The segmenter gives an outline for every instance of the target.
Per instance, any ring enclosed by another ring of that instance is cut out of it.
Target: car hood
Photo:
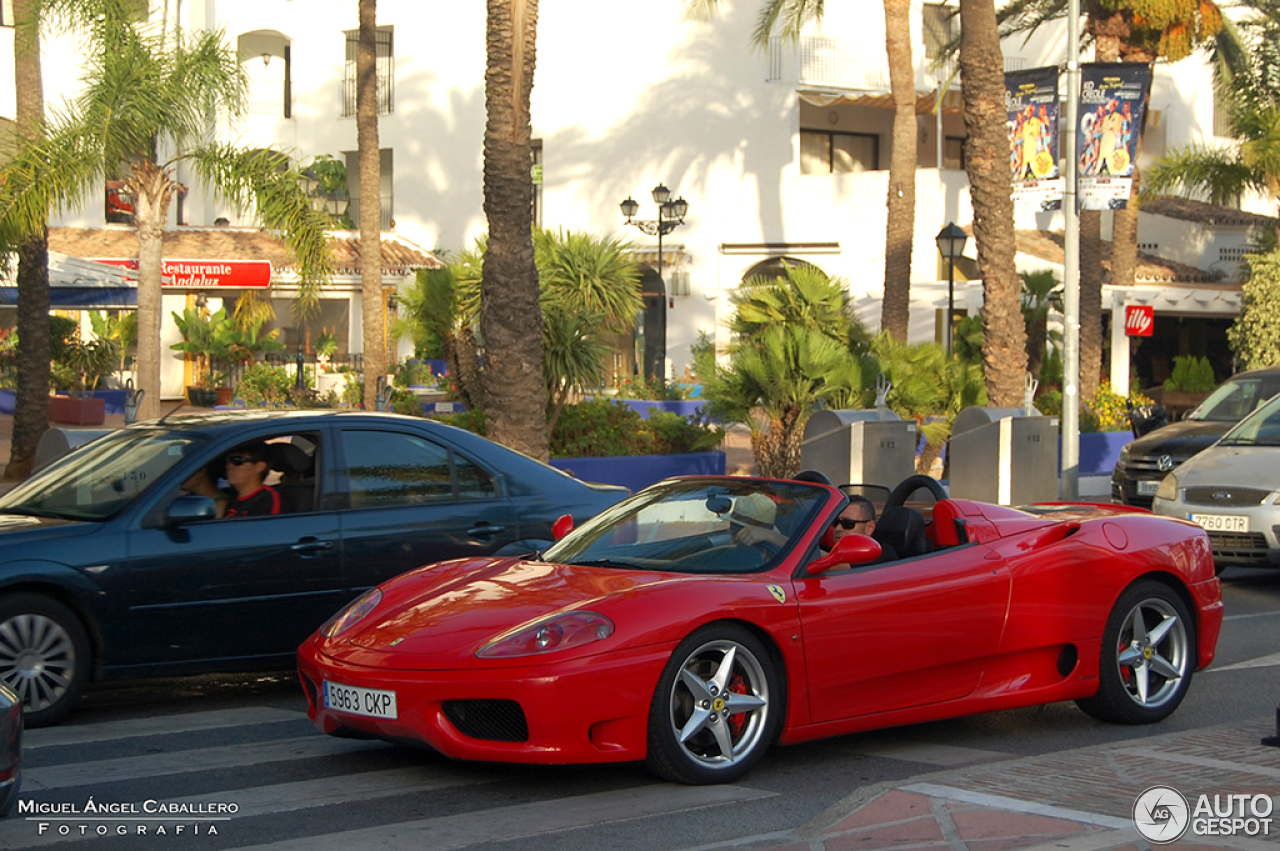
[[[83,533],[97,527],[98,523],[62,518],[40,517],[18,514],[9,514],[0,512],[0,535],[16,535],[26,533],[25,537],[33,533],[55,530],[58,537],[63,537],[69,534]]]
[[[382,585],[383,599],[370,614],[327,645],[325,652],[356,664],[371,664],[386,667],[422,668],[426,659],[433,670],[476,664],[475,653],[504,633],[558,612],[587,608],[597,612],[611,600],[636,594],[637,589],[694,580],[699,577],[617,569],[561,565],[511,558],[462,560],[434,565],[405,574]],[[507,664],[527,664],[532,660],[518,657]]]
[[[1158,456],[1167,454],[1182,457],[1189,457],[1198,453],[1214,443],[1236,424],[1216,421],[1184,420],[1160,428],[1128,444],[1130,456]]]
[[[1187,461],[1175,471],[1180,488],[1212,486],[1256,488],[1260,486],[1273,489],[1280,478],[1280,448],[1273,446],[1219,446],[1206,451]]]

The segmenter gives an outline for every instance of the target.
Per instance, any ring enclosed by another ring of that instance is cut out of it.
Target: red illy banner
[[[1126,309],[1126,317],[1125,328],[1127,336],[1153,337],[1154,323],[1154,307],[1149,305],[1128,305]]]
[[[272,268],[270,261],[164,259],[162,263],[162,274],[168,279],[163,282],[164,287],[205,289],[220,288],[267,288],[271,282]],[[136,259],[96,259],[95,262],[121,267],[134,271],[139,267]]]

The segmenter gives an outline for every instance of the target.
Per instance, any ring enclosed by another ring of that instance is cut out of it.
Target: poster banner
[[[1059,173],[1059,125],[1058,70],[1055,66],[1007,73],[1005,78],[1010,148],[1011,177],[1016,212],[1060,210],[1064,191],[1064,182]]]
[[[1151,65],[1138,63],[1095,63],[1082,65],[1081,90],[1077,134],[1079,207],[1083,210],[1125,209],[1130,195],[1133,171],[1146,114],[1152,78]]]

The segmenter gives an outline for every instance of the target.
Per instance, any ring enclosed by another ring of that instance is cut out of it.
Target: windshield
[[[717,478],[710,479],[683,479],[659,484],[615,505],[547,550],[542,558],[555,563],[688,573],[745,573],[766,570],[777,564],[811,525],[823,505],[833,497],[829,490],[806,483]]]
[[[1218,387],[1198,406],[1186,418],[1192,420],[1237,423],[1264,402],[1280,388],[1276,386],[1274,379],[1265,380],[1259,376],[1248,378],[1233,378]]]
[[[1222,446],[1280,446],[1280,396],[1276,396],[1243,420],[1223,437],[1217,445]]]
[[[0,498],[0,512],[17,513],[81,520],[103,520],[122,510],[177,463],[189,456],[203,440],[190,435],[149,429],[123,429],[108,434],[81,447],[7,494]]]

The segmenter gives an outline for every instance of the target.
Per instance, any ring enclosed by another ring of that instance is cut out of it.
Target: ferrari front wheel
[[[771,658],[761,642],[741,627],[726,624],[709,626],[690,635],[676,649],[661,676],[650,708],[647,763],[650,769],[667,780],[693,785],[729,782],[742,776],[761,758],[776,736],[784,711],[783,688]]]
[[[1166,585],[1151,580],[1133,586],[1123,593],[1111,613],[1104,633],[1098,691],[1095,697],[1077,701],[1081,709],[1093,717],[1117,723],[1142,724],[1158,722],[1172,714],[1184,698],[1195,668],[1195,629],[1192,617],[1184,601]]]

